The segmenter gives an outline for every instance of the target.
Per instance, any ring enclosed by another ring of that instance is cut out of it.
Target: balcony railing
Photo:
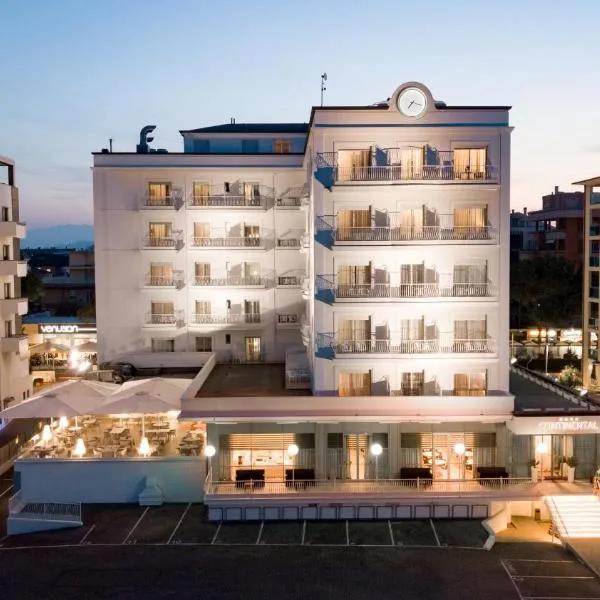
[[[230,314],[203,314],[197,313],[192,316],[192,324],[201,325],[217,325],[240,324],[260,324],[262,321],[262,315],[258,313]]]
[[[143,245],[145,248],[162,249],[177,249],[181,247],[183,243],[183,237],[181,233],[177,233],[169,236],[153,236],[149,235],[144,237],[143,241]]]
[[[496,167],[489,164],[461,164],[455,160],[453,151],[441,151],[427,147],[421,160],[413,158],[414,148],[378,148],[372,151],[368,166],[340,166],[338,162],[338,152],[316,153],[316,178],[327,188],[337,184],[360,182],[415,181],[453,181],[470,182],[497,181],[499,172]]]
[[[317,339],[317,348],[321,350],[332,351],[334,355],[357,354],[406,354],[491,353],[495,352],[493,340],[489,337],[462,339],[457,338],[451,333],[440,333],[438,338],[430,339],[414,339],[408,340],[392,335],[387,339],[339,340],[335,334],[318,334]]]
[[[162,276],[158,276],[150,274],[147,274],[145,278],[145,286],[150,287],[180,287],[183,283],[183,279],[181,273],[173,273],[172,275]]]
[[[300,326],[300,317],[296,314],[277,314],[277,326],[283,328],[294,328]]]
[[[145,195],[140,198],[140,207],[143,209],[179,209],[182,204],[182,193],[173,193],[165,196],[155,196]]]
[[[301,244],[300,236],[297,238],[277,238],[277,248],[282,249],[296,249],[300,248]]]
[[[263,248],[267,242],[266,238],[261,236],[251,237],[244,236],[240,237],[220,236],[213,236],[209,237],[192,237],[192,244],[193,248],[246,248],[250,249],[255,248]]]
[[[467,282],[463,283],[403,283],[399,284],[381,283],[355,284],[335,284],[335,275],[325,275],[316,277],[317,298],[320,290],[332,291],[335,299],[368,299],[445,297],[449,298],[456,297],[489,297],[494,294],[490,283]]]
[[[400,224],[401,218],[400,213],[386,213],[390,222],[383,225],[376,225],[356,227],[339,225],[335,216],[329,215],[318,216],[315,223],[318,241],[320,233],[330,236],[332,243],[361,242],[397,243],[419,241],[485,241],[497,239],[497,232],[495,228],[489,225],[455,225],[454,215],[436,214],[431,220],[434,224],[418,226],[409,226]]]
[[[305,276],[304,274],[300,274],[296,275],[277,275],[277,286],[280,287],[297,288],[302,286],[302,282]]]
[[[177,326],[183,323],[184,319],[183,311],[175,311],[175,312],[166,314],[160,313],[147,313],[145,317],[145,325],[168,326]]]
[[[254,189],[249,193],[244,190],[243,184],[237,185],[233,184],[230,192],[223,192],[223,186],[216,186],[208,192],[204,194],[190,195],[188,206],[191,208],[219,208],[259,209],[266,210],[273,202],[274,196],[273,189],[264,185]]]
[[[592,267],[600,267],[600,257],[596,256],[590,256],[589,261],[589,266]]]
[[[195,276],[193,280],[193,285],[201,287],[257,287],[264,288],[269,287],[272,281],[270,277],[264,276],[254,276],[250,277],[240,276],[222,275],[224,276]]]

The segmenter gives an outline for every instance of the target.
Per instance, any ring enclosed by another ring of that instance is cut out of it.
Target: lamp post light
[[[299,447],[295,444],[293,443],[288,446],[287,450],[288,456],[290,456],[292,460],[292,483],[294,483],[295,477],[295,457],[298,455],[299,451]]]
[[[371,445],[370,449],[371,453],[375,456],[375,479],[378,479],[378,459],[381,454],[382,454],[383,450],[383,449],[382,445],[378,443],[375,443]]]
[[[84,440],[82,438],[78,438],[76,442],[75,447],[72,454],[79,458],[81,458],[85,455],[87,450],[85,446]]]
[[[542,441],[537,444],[536,449],[537,452],[540,456],[540,465],[541,481],[543,481],[543,470],[544,466],[543,462],[544,460],[544,455],[548,452],[548,448],[547,444],[543,441]]]
[[[204,453],[208,460],[208,470],[210,474],[211,472],[211,478],[212,480],[211,465],[211,460],[213,456],[215,456],[216,452],[216,448],[212,445],[206,445]]]
[[[464,456],[466,450],[465,446],[463,442],[458,442],[454,445],[453,449],[455,453],[460,459],[460,466],[459,475],[461,479],[464,479],[464,474],[463,470],[464,464],[463,456]]]

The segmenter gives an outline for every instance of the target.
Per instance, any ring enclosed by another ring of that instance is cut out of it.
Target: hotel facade
[[[544,410],[526,378],[510,367],[509,334],[510,139],[509,106],[452,106],[436,100],[426,86],[412,81],[398,87],[387,101],[368,106],[313,107],[308,124],[228,124],[182,131],[184,151],[175,153],[148,148],[152,126],[143,129],[136,153],[94,153],[94,200],[98,342],[101,362],[127,362],[138,354],[156,353],[162,364],[176,365],[183,355],[214,353],[217,364],[195,397],[183,399],[180,420],[204,420],[211,454],[208,492],[215,497],[246,478],[280,482],[299,475],[316,481],[399,480],[427,470],[435,480],[469,480],[494,467],[514,477],[530,478],[530,461],[541,461],[541,474],[563,476],[564,456],[579,455],[579,475],[589,477],[598,465],[597,416],[565,422],[555,415],[576,414],[584,403],[566,394],[555,414]],[[515,408],[514,385],[523,389],[522,404]],[[540,418],[520,421],[513,415],[527,413]]]

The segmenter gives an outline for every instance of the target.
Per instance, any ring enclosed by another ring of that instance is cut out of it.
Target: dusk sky
[[[513,105],[512,206],[536,209],[556,185],[570,190],[572,181],[600,174],[600,81],[598,77],[600,1],[582,0],[429,1],[267,0],[98,0],[0,0],[0,154],[15,158],[21,195],[21,216],[31,227],[92,222],[91,153],[107,146],[112,136],[115,150],[133,152],[141,126],[156,123],[155,146],[179,152],[183,146],[178,130],[228,122],[231,116],[239,122],[266,121],[308,121],[311,106],[319,102],[320,73],[328,72],[326,104],[370,104],[387,98],[402,81],[417,80],[428,86],[436,98],[451,104],[503,104]]]

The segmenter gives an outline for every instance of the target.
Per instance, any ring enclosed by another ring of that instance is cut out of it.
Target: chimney
[[[524,215],[527,216],[527,207],[524,207],[523,210]]]
[[[230,124],[235,124],[235,119],[236,118],[232,117],[230,119]]]
[[[555,186],[554,190],[554,194],[557,195],[559,192],[559,186],[557,186],[559,185]]]

